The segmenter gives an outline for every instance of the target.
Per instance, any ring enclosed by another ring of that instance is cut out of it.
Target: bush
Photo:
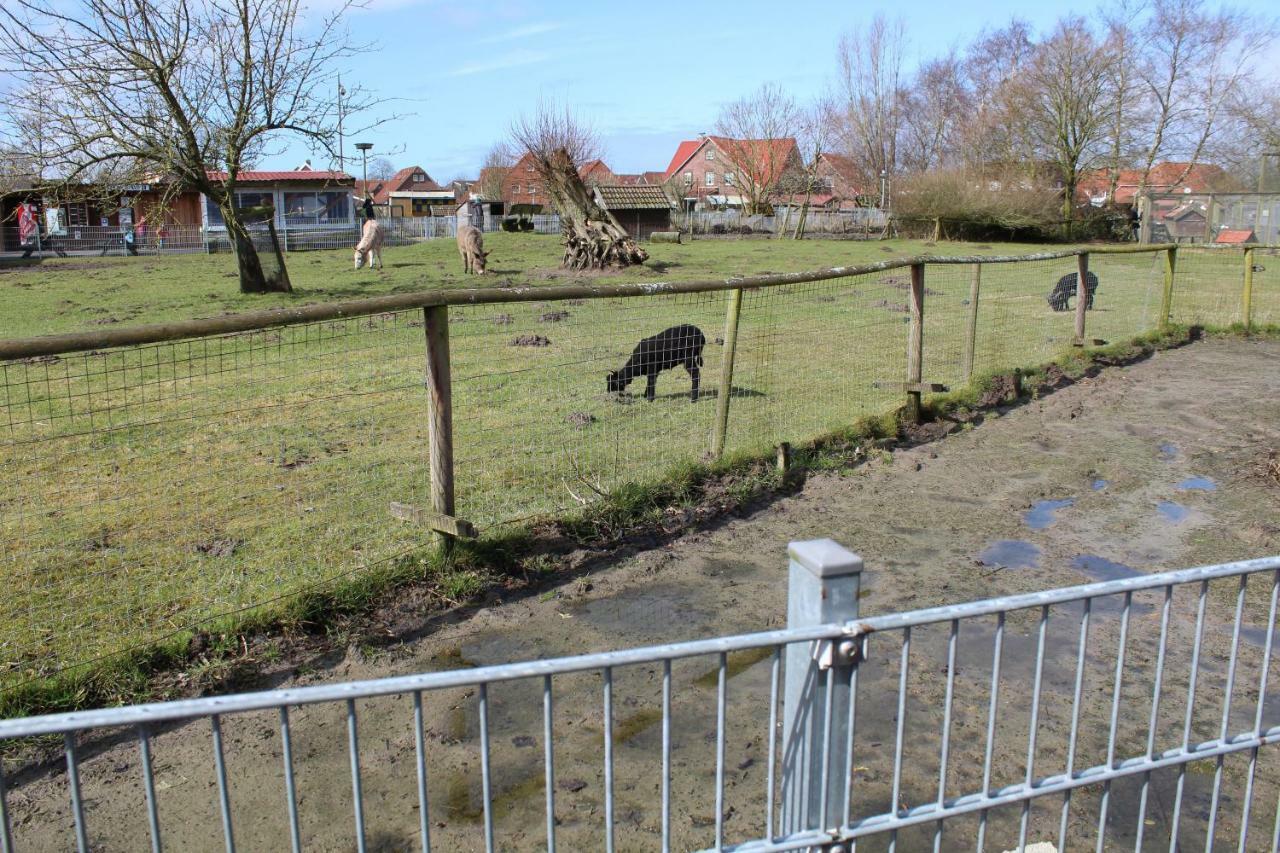
[[[516,217],[504,217],[501,221],[500,226],[502,231],[507,232],[514,232],[519,230],[519,224],[520,220]]]
[[[739,233],[743,235],[750,235],[754,233],[754,229],[749,225],[742,225],[739,230]]]
[[[715,223],[711,225],[710,230],[712,234],[724,234],[726,231],[725,225],[722,223]]]
[[[533,232],[535,227],[532,218],[521,217],[519,220],[519,230],[523,232]]]
[[[913,176],[895,197],[895,221],[924,236],[948,239],[1018,239],[1031,240],[1062,239],[1059,195],[1053,188],[1018,170],[990,173],[961,170],[940,170]]]

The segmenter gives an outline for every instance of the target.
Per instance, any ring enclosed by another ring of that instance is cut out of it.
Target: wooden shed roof
[[[595,187],[597,201],[608,211],[646,209],[671,210],[672,204],[662,187],[647,185],[603,185]]]

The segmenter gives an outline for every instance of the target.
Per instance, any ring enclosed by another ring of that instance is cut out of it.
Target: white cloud
[[[525,38],[552,32],[563,28],[564,24],[557,22],[541,22],[523,26],[498,34],[476,40],[473,44],[480,45],[493,44]]]
[[[544,62],[551,58],[552,54],[542,51],[516,50],[505,55],[491,60],[479,60],[466,63],[448,72],[448,76],[453,77],[472,75]]]

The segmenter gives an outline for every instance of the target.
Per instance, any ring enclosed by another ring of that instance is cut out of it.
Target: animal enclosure
[[[909,259],[813,274],[721,282],[405,293],[339,306],[305,306],[272,315],[214,318],[197,337],[176,328],[0,343],[0,457],[6,474],[0,492],[0,571],[9,589],[0,610],[5,625],[0,691],[17,689],[83,664],[224,620],[269,615],[281,600],[398,570],[424,545],[426,530],[391,515],[392,503],[455,516],[490,534],[524,520],[576,509],[626,484],[655,480],[713,453],[761,453],[779,442],[803,442],[897,407],[937,384],[957,389],[980,373],[1046,362],[1073,346],[1076,316],[1052,311],[1046,298],[1061,276],[1079,270],[1076,251],[1017,258]],[[1169,267],[1167,249],[1089,253],[1088,269],[1099,281],[1094,308],[1087,313],[1086,340],[1122,341],[1159,326],[1166,307],[1175,323],[1230,324],[1250,317],[1255,324],[1280,323],[1280,258],[1273,252],[1206,251],[1182,249]],[[686,322],[705,332],[700,400],[691,403],[688,376],[678,369],[659,374],[654,402],[608,394],[606,380],[641,339]],[[424,391],[425,306],[447,317],[454,502],[451,514],[439,504],[441,471],[433,484],[427,395]]]

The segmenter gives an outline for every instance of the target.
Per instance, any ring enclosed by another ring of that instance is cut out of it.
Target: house
[[[638,185],[596,185],[592,189],[596,202],[606,211],[635,239],[647,239],[653,232],[670,230],[670,223],[673,206],[663,187]]]
[[[1153,166],[1144,185],[1142,169],[1124,169],[1118,173],[1114,201],[1115,205],[1135,205],[1140,187],[1146,192],[1157,194],[1180,194],[1207,193],[1224,187],[1228,180],[1226,172],[1217,165],[1165,161]],[[1077,202],[1099,206],[1106,205],[1112,177],[1110,169],[1098,169],[1086,173],[1077,184]]]
[[[543,187],[534,165],[533,155],[526,152],[507,172],[501,179],[501,198],[508,213],[525,212],[540,212],[550,206],[550,200]]]
[[[769,204],[778,191],[791,192],[803,183],[804,165],[794,138],[772,139],[735,139],[719,136],[704,135],[695,140],[687,140],[680,143],[664,175],[664,180],[675,185],[687,208],[726,207],[761,207]]]
[[[815,195],[824,194],[832,196],[835,203],[826,205],[841,210],[850,210],[860,206],[859,201],[868,196],[864,188],[857,168],[851,157],[827,152],[823,152],[818,156],[814,171],[816,179]],[[873,194],[878,202],[879,188]]]
[[[350,225],[356,221],[353,195],[356,190],[356,181],[352,176],[342,171],[308,169],[286,171],[245,171],[237,174],[235,194],[237,206],[272,205],[276,212],[276,228]],[[199,224],[215,229],[225,227],[221,211],[208,198],[201,195],[203,218]],[[211,180],[226,180],[226,172],[209,171]],[[184,193],[174,200],[174,210],[183,202]]]
[[[614,174],[603,160],[596,158],[579,167],[579,173],[583,181],[588,187],[600,185],[612,185],[618,183]]]
[[[665,171],[646,171],[641,174],[639,183],[645,185],[661,186],[666,183],[667,177]]]
[[[370,181],[366,189],[377,206],[385,208],[387,217],[417,217],[433,215],[432,207],[446,205],[451,209],[456,203],[454,190],[441,187],[418,165],[402,168],[394,176],[384,181]]]

